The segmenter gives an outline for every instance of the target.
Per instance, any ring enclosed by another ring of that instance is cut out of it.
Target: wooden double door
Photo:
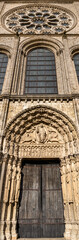
[[[59,162],[55,161],[46,161],[42,160],[44,161],[27,161],[23,164],[22,173],[21,189],[20,196],[19,214],[18,217],[18,229],[19,237],[22,238],[48,238],[63,237],[64,229],[64,217],[63,202],[62,195],[61,182],[60,175]]]

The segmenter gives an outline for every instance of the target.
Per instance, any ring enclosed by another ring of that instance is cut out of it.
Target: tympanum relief
[[[22,137],[20,143],[20,157],[25,157],[26,154],[28,158],[29,157],[50,157],[48,156],[52,157],[56,156],[57,158],[57,152],[59,155],[59,152],[62,147],[63,146],[61,137],[59,133],[53,128],[51,126],[47,126],[43,124],[38,124],[38,125],[33,127],[25,132]],[[27,155],[26,153],[27,151]]]
[[[34,143],[38,144],[41,143],[39,144],[44,143],[46,143],[59,142],[58,138],[58,134],[57,131],[56,131],[51,127],[46,126],[42,124],[40,124],[36,126],[31,129],[27,130],[23,136],[22,135],[21,142],[22,144],[29,143],[29,142],[33,144]]]

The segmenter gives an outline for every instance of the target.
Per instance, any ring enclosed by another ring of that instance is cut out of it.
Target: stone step
[[[20,238],[17,240],[64,240],[64,238]]]

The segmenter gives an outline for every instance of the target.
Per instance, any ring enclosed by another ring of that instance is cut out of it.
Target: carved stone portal
[[[7,157],[6,162],[7,160],[7,172],[4,190],[3,201],[3,209],[1,219],[1,240],[5,240],[6,239],[11,240],[18,239],[17,224],[17,218],[19,197],[20,191],[21,173],[22,159],[26,158],[31,159],[35,158],[40,159],[46,158],[51,159],[60,158],[60,165],[62,188],[64,207],[65,227],[64,240],[79,240],[79,219],[78,215],[79,211],[78,197],[78,181],[79,169],[78,138],[75,126],[73,122],[68,118],[57,110],[47,109],[46,107],[42,107],[38,106],[37,108],[33,108],[25,111],[17,118],[12,121],[6,129],[4,142],[3,145],[3,152]]]

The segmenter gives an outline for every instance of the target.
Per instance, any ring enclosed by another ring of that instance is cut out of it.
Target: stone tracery
[[[59,34],[64,32],[67,31],[72,28],[74,22],[73,19],[72,15],[66,11],[54,6],[54,7],[47,8],[43,7],[33,7],[28,8],[26,7],[15,10],[15,11],[7,16],[5,22],[6,27],[13,32],[15,32],[27,34],[52,34],[56,33]]]

